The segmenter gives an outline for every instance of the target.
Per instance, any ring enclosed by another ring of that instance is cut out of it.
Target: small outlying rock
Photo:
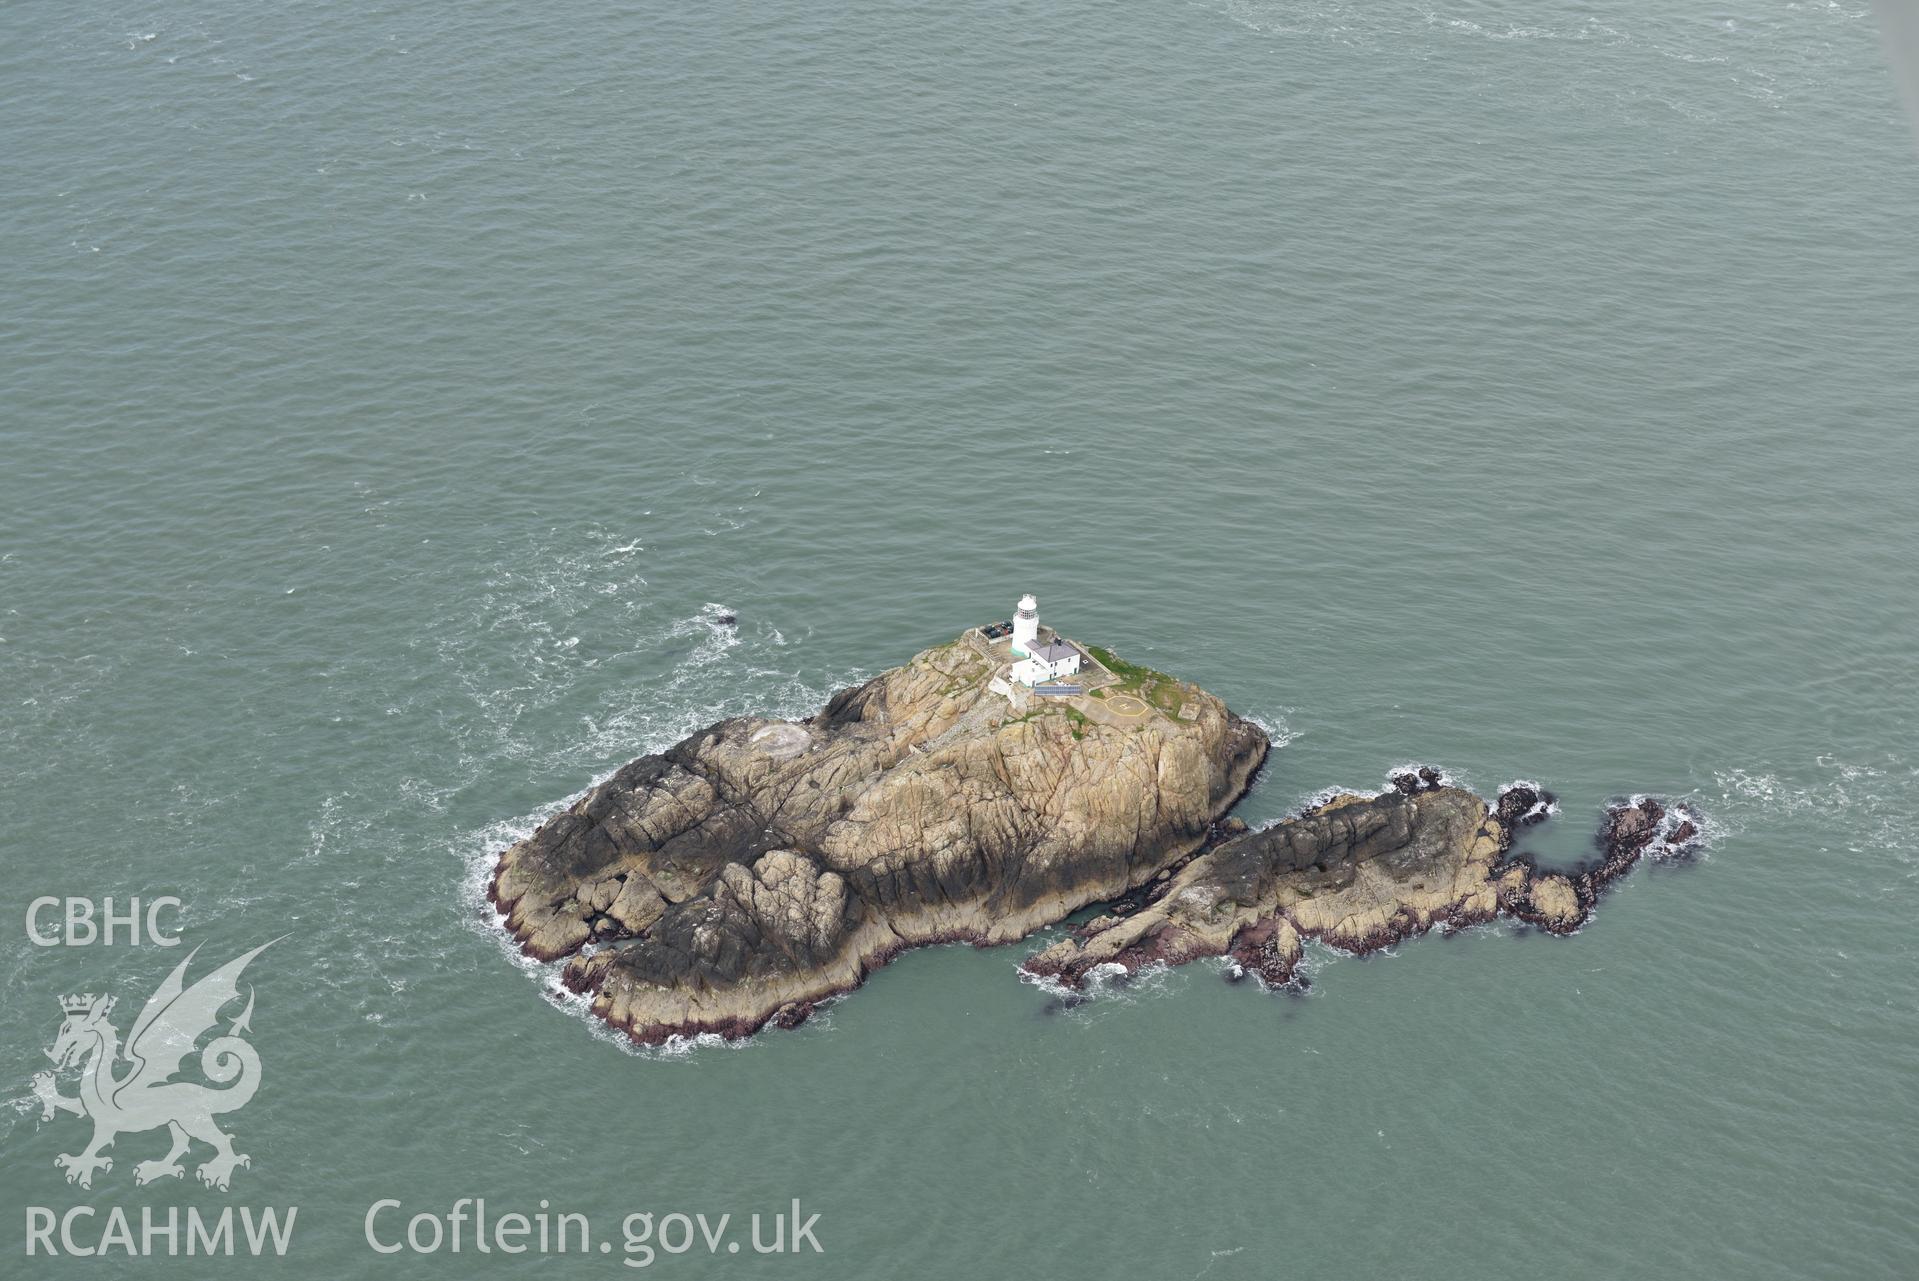
[[[1503,825],[1510,830],[1542,822],[1549,816],[1556,799],[1552,793],[1529,783],[1520,782],[1509,785],[1501,790],[1496,801],[1495,812]]]
[[[1393,789],[1404,795],[1416,795],[1423,791],[1436,790],[1444,785],[1444,776],[1437,768],[1429,765],[1422,765],[1390,775],[1389,782]]]

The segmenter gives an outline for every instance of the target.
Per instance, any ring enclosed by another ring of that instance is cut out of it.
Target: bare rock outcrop
[[[1697,837],[1697,824],[1644,797],[1610,806],[1600,833],[1598,860],[1576,873],[1547,872],[1511,849],[1517,830],[1545,816],[1552,799],[1529,785],[1510,787],[1491,806],[1470,792],[1444,785],[1434,770],[1395,775],[1392,789],[1378,796],[1341,795],[1294,818],[1227,840],[1186,863],[1153,898],[1125,916],[1099,918],[1027,961],[1026,970],[1077,987],[1099,966],[1128,972],[1146,965],[1225,955],[1272,986],[1296,982],[1305,939],[1317,939],[1337,949],[1361,955],[1439,926],[1461,927],[1508,914],[1555,933],[1570,933],[1586,921],[1604,888],[1648,853],[1679,857]]]
[[[564,981],[591,996],[594,1012],[647,1044],[703,1030],[742,1036],[770,1020],[793,1025],[821,998],[856,987],[868,971],[909,947],[944,941],[1010,942],[1089,904],[1122,896],[1198,849],[1245,789],[1269,748],[1265,734],[1201,689],[1160,676],[1160,709],[1122,724],[1083,715],[1069,701],[1037,700],[1022,714],[989,688],[990,658],[963,638],[834,696],[820,714],[801,722],[749,717],[718,722],[662,753],[636,759],[500,857],[490,891],[522,949],[541,959],[568,958]]]

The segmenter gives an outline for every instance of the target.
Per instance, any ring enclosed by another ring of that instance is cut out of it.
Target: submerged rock
[[[991,689],[996,651],[975,632],[834,696],[822,712],[802,723],[751,717],[720,721],[662,753],[636,759],[500,857],[490,891],[526,953],[542,959],[569,957],[562,979],[592,997],[593,1012],[645,1043],[706,1031],[743,1036],[770,1020],[795,1027],[820,999],[857,986],[869,971],[909,947],[948,941],[1008,943],[1090,904],[1122,897],[1203,847],[1267,754],[1267,736],[1203,689],[1126,665],[1141,710],[1120,714],[1084,699],[1030,699],[1024,711]]]

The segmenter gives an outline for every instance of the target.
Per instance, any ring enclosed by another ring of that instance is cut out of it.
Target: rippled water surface
[[[1919,1274],[1915,961],[1919,571],[1919,166],[1864,4],[1157,3],[1140,5],[275,6],[22,2],[0,14],[0,1037],[0,1253],[35,1277],[78,1266],[24,1258],[23,1206],[300,1206],[289,1257],[219,1276],[621,1275],[620,1257],[375,1256],[360,1235],[370,1202],[624,1213],[820,1211],[820,1257],[659,1257],[671,1274],[848,1277],[1857,1277]],[[618,763],[728,713],[790,713],[1008,607],[1026,589],[1064,631],[1198,680],[1288,740],[1242,812],[1268,821],[1331,785],[1372,788],[1398,763],[1431,759],[1480,789],[1531,777],[1562,796],[1540,852],[1577,858],[1607,797],[1641,791],[1691,799],[1712,821],[1703,862],[1635,872],[1573,940],[1485,929],[1363,961],[1320,956],[1308,997],[1273,997],[1195,965],[1064,1010],[1014,974],[1025,947],[912,953],[797,1033],[641,1056],[595,1033],[504,950],[476,896],[489,853]],[[165,1140],[130,1134],[90,1193],[59,1179],[82,1122],[40,1122],[27,1088],[71,990],[118,992],[125,1021],[179,953],[31,947],[21,926],[34,896],[171,895],[208,961],[289,933],[253,966],[262,1091],[231,1124],[253,1161],[226,1194],[130,1178]],[[111,1259],[108,1275],[207,1275],[201,1261]]]

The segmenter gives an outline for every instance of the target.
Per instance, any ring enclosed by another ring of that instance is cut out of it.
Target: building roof
[[[1031,657],[1043,659],[1049,662],[1056,662],[1066,658],[1078,656],[1078,651],[1072,645],[1057,641],[1041,643],[1036,641],[1025,648]]]

